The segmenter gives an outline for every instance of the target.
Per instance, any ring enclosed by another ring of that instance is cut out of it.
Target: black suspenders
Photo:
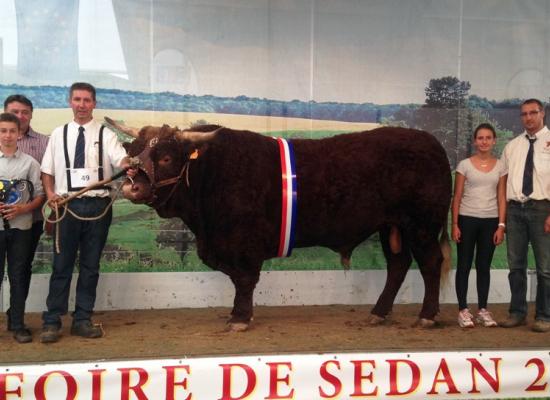
[[[68,124],[65,124],[63,130],[64,155],[65,157],[66,171],[68,190],[69,192],[73,191],[77,191],[84,188],[82,187],[72,187],[70,172],[71,168],[68,151],[67,144],[67,140]],[[99,142],[98,144],[99,148],[98,173],[98,177],[99,181],[104,180],[103,163],[103,132],[105,127],[106,126],[102,125],[99,132]],[[96,188],[99,189],[105,189],[109,190],[110,188],[106,186]]]

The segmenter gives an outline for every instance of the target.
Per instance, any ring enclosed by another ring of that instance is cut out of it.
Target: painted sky
[[[80,76],[100,86],[147,91],[173,91],[184,94],[231,96],[243,95],[285,100],[392,103],[424,102],[424,89],[431,78],[453,75],[472,83],[471,93],[497,100],[514,97],[539,97],[547,101],[550,88],[550,0],[254,0],[116,0],[80,0],[77,39]],[[0,28],[3,45],[3,65],[2,83],[30,82],[17,75],[17,24],[14,25],[13,0],[0,0]],[[29,80],[39,84],[70,84],[62,79],[38,75]],[[38,14],[34,18],[47,18]]]

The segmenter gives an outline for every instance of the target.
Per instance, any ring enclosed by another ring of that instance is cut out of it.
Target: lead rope
[[[111,178],[94,184],[89,186],[70,196],[65,197],[62,201],[61,207],[63,208],[63,213],[59,216],[59,206],[56,204],[53,210],[55,214],[55,219],[51,219],[46,214],[46,209],[48,206],[48,202],[45,202],[41,210],[45,222],[53,224],[57,224],[65,218],[68,212],[75,218],[82,221],[91,221],[98,220],[104,217],[112,206],[123,186],[124,182],[119,185],[115,193],[112,197],[111,200],[102,213],[93,217],[84,217],[77,214],[68,208],[68,202],[77,196],[97,186],[103,185],[119,177],[115,175]],[[59,229],[55,229],[55,235],[54,242],[56,253],[60,255]],[[132,181],[128,176],[127,179]]]

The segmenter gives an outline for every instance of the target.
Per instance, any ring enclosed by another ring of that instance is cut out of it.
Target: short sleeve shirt
[[[6,156],[0,150],[0,178],[7,180],[22,179],[30,181],[33,187],[33,197],[44,195],[40,175],[40,165],[33,157],[19,150],[12,156]],[[10,221],[10,227],[25,230],[30,229],[33,222],[33,214],[29,212],[18,216]],[[0,222],[0,230],[3,230],[3,224]]]
[[[507,200],[522,202],[530,200],[550,200],[550,130],[545,126],[539,131],[535,133],[536,139],[534,146],[533,192],[527,197],[523,195],[522,190],[524,169],[529,147],[529,142],[527,138],[527,133],[525,132],[508,142],[503,151],[502,159],[507,169],[508,176],[507,185]]]
[[[481,218],[498,218],[497,186],[499,181],[502,176],[506,175],[505,165],[498,159],[492,170],[485,172],[481,171],[474,167],[469,157],[461,161],[458,165],[456,171],[465,177],[463,196],[460,203],[459,214],[462,215]]]
[[[63,195],[68,193],[67,170],[64,153],[64,143],[63,136],[64,126],[60,126],[53,131],[50,137],[42,162],[41,169],[43,173],[54,176],[55,182],[55,193],[59,195]],[[110,178],[113,174],[113,167],[119,167],[122,161],[127,156],[126,152],[117,138],[116,134],[106,127],[103,132],[103,158],[104,178]],[[96,168],[99,164],[99,133],[101,126],[100,122],[93,120],[84,125],[85,147],[85,168]],[[67,149],[70,165],[74,164],[74,157],[79,125],[73,121],[68,124],[67,143]],[[105,197],[109,195],[108,190],[98,189],[86,192],[80,197]]]

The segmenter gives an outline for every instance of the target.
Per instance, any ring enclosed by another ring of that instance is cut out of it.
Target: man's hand
[[[139,160],[135,157],[125,157],[122,161],[120,167],[121,168],[126,170],[126,173],[129,178],[133,178],[138,174]]]
[[[47,201],[50,208],[54,209],[58,208],[57,207],[58,202],[59,202],[65,198],[54,193],[48,196],[48,200]]]
[[[138,168],[131,167],[126,170],[126,174],[128,177],[133,179],[138,173]]]
[[[544,226],[544,230],[546,233],[550,233],[550,216],[549,214],[545,220]]]

